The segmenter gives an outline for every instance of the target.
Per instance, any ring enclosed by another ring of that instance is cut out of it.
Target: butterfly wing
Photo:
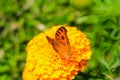
[[[54,39],[49,38],[51,37],[46,36],[46,37],[48,41],[53,47],[56,52],[58,52],[58,50]]]
[[[70,53],[70,49],[71,49],[68,37],[67,36],[67,29],[66,31],[65,27],[60,27],[57,31],[55,35],[55,39],[58,45],[57,48],[58,48],[58,52],[62,57],[67,58],[69,57]]]
[[[60,43],[65,44],[69,44],[69,40],[67,36],[67,29],[66,31],[65,27],[60,27],[57,31],[55,35],[55,40]]]

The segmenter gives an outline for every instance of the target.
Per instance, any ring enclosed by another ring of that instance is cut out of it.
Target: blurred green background
[[[21,75],[25,63],[26,57],[26,55],[25,48],[29,40],[33,38],[33,37],[46,29],[49,29],[51,26],[56,25],[64,24],[73,26],[77,26],[82,32],[84,32],[91,41],[91,48],[93,53],[91,58],[88,63],[88,65],[84,71],[80,73],[76,76],[75,80],[120,80],[120,0],[0,0],[0,80],[22,80]]]

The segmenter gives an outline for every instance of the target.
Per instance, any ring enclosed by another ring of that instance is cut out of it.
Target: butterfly
[[[48,41],[52,46],[55,51],[63,58],[67,58],[65,59],[69,58],[71,49],[69,40],[67,36],[67,31],[65,27],[63,26],[61,26],[56,32],[55,36],[55,40],[54,38],[51,39],[50,37],[46,36],[46,37]]]

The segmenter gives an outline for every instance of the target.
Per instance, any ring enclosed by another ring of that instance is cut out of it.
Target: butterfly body
[[[56,31],[55,38],[56,39],[51,39],[50,37],[46,36],[46,37],[48,41],[52,46],[55,51],[59,54],[61,54],[59,55],[63,58],[68,58],[70,54],[71,47],[70,46],[69,40],[67,36],[67,29],[66,31],[65,27],[61,27]]]

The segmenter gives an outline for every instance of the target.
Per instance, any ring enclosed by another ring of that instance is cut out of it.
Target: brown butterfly
[[[50,37],[46,36],[46,37],[48,41],[52,46],[57,53],[61,55],[60,56],[63,58],[67,58],[66,59],[69,57],[71,48],[70,45],[69,40],[67,36],[67,29],[66,31],[65,27],[61,26],[63,27],[60,27],[57,31],[55,35],[55,39],[52,38],[52,40]]]

